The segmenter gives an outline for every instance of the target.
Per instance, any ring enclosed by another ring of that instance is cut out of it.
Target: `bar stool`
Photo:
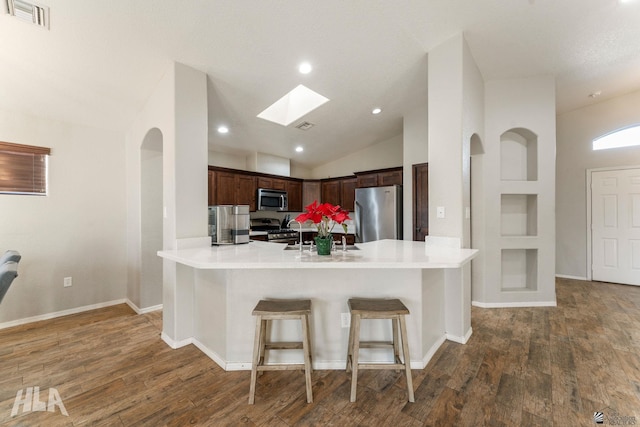
[[[277,370],[305,370],[307,403],[312,403],[311,374],[312,370],[311,361],[311,351],[309,319],[311,312],[311,300],[290,300],[260,300],[254,309],[252,313],[256,318],[256,326],[251,377],[249,404],[253,404],[255,400],[255,395],[257,376],[258,371]],[[267,322],[273,320],[300,320],[302,328],[302,342],[276,342],[266,341]],[[304,363],[265,365],[265,350],[289,350],[292,349],[303,349]]]
[[[346,372],[352,371],[350,402],[356,402],[357,379],[358,369],[405,369],[408,397],[409,402],[415,402],[414,396],[410,364],[410,355],[408,346],[405,317],[410,313],[406,306],[398,299],[364,299],[354,298],[348,300],[351,317]],[[393,341],[360,341],[360,333],[361,319],[390,319],[392,323]],[[394,349],[394,363],[359,363],[359,348],[383,348],[390,347]],[[402,349],[402,361],[399,354],[400,346],[398,338],[398,325],[400,334]]]

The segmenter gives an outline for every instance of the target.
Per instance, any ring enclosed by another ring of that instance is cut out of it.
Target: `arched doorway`
[[[159,129],[153,128],[147,134],[142,142],[140,154],[141,187],[140,200],[140,226],[141,234],[140,247],[141,263],[140,274],[139,307],[143,309],[153,307],[162,304],[162,284],[163,276],[162,261],[157,255],[157,251],[162,249],[163,244],[163,135]]]

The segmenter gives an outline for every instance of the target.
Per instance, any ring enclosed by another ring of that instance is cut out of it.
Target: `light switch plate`
[[[440,206],[438,207],[437,208],[437,218],[445,218],[445,207]]]

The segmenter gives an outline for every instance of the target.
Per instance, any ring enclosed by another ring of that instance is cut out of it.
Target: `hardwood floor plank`
[[[306,404],[303,374],[296,371],[267,372],[259,378],[255,405],[248,405],[249,372],[225,372],[191,344],[173,351],[160,338],[162,312],[137,315],[125,304],[0,330],[0,426],[156,426],[160,425],[183,426],[255,425],[260,426],[335,425],[343,426],[360,425],[408,426],[431,425],[482,426],[593,425],[593,412],[599,410],[640,420],[640,287],[557,279],[557,307],[490,309],[472,308],[473,334],[466,345],[445,341],[425,369],[412,371],[416,403],[407,403],[404,376],[393,371],[364,371],[359,379],[357,402],[349,403],[350,377],[343,371],[313,371],[314,403]],[[70,416],[66,417],[59,412],[20,412],[12,418],[11,413],[18,390],[38,386],[45,397],[49,388],[57,389]]]

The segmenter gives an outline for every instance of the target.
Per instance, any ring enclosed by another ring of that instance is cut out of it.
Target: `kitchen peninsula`
[[[356,249],[343,251],[339,244],[331,256],[319,256],[314,252],[293,250],[285,245],[255,241],[245,245],[209,246],[203,243],[207,239],[195,239],[180,249],[159,251],[158,255],[168,261],[177,263],[178,271],[177,291],[181,294],[172,320],[188,331],[185,338],[175,342],[163,332],[163,339],[174,348],[193,343],[226,370],[250,369],[255,321],[251,312],[258,300],[272,298],[307,298],[312,300],[312,334],[313,364],[315,369],[344,369],[348,336],[347,300],[353,297],[386,298],[400,298],[411,311],[407,323],[412,369],[422,369],[446,338],[464,344],[471,334],[470,315],[471,300],[469,286],[451,286],[445,276],[466,274],[464,266],[477,254],[477,250],[456,248],[421,242],[386,240],[358,244]],[[391,326],[377,319],[363,324],[361,335],[368,339],[391,339]],[[275,340],[295,340],[300,333],[294,325],[286,324],[271,332]],[[298,361],[298,355],[290,352],[273,352],[270,362]],[[377,361],[389,361],[391,356],[378,349],[370,349],[365,357]]]

